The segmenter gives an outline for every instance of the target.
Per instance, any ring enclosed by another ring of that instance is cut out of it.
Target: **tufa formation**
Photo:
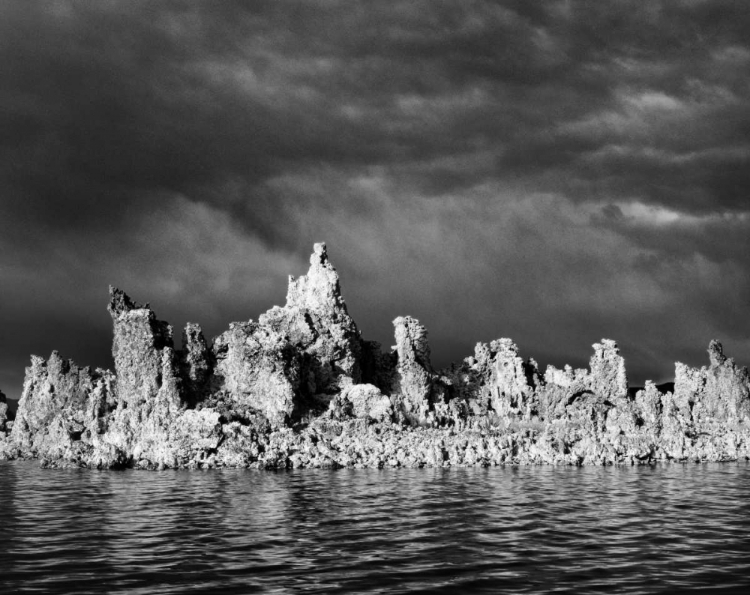
[[[111,288],[108,308],[113,324],[114,371],[79,367],[54,351],[48,360],[32,355],[15,419],[11,421],[5,396],[0,392],[0,459],[38,458],[44,466],[111,468],[134,467],[147,469],[237,467],[256,468],[426,466],[520,464],[638,464],[662,461],[727,461],[750,458],[750,375],[725,356],[719,342],[709,344],[709,365],[698,370],[676,363],[674,391],[662,392],[650,381],[643,390],[629,391],[624,362],[614,341],[596,343],[588,370],[550,367],[542,374],[534,360],[523,360],[510,338],[477,345],[473,355],[445,370],[433,370],[425,327],[410,316],[395,318],[395,346],[385,353],[377,342],[364,341],[341,296],[338,274],[329,261],[325,244],[315,244],[307,275],[290,279],[285,307],[274,307],[254,321],[233,323],[209,344],[198,324],[188,323],[182,334],[182,349],[175,349],[172,327],[117,288]]]

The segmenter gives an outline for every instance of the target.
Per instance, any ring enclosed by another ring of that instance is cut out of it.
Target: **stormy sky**
[[[391,346],[395,316],[411,314],[428,327],[436,367],[469,356],[476,342],[508,336],[541,364],[586,366],[595,342],[604,337],[618,340],[632,384],[671,379],[675,360],[703,366],[709,339],[717,338],[742,366],[750,360],[750,6],[737,1],[425,1],[389,2],[357,1],[149,2],[4,0],[0,13],[0,390],[17,399],[30,353],[48,357],[53,348],[82,365],[111,367],[107,287],[114,283],[179,329],[189,320],[201,323],[209,339],[234,321],[252,318],[285,299],[287,276],[305,273],[313,242],[326,241],[351,313],[365,336]]]

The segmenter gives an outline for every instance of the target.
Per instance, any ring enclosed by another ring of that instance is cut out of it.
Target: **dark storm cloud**
[[[199,319],[213,335],[231,318],[247,318],[283,299],[286,273],[301,274],[312,241],[327,239],[351,310],[367,335],[390,344],[390,319],[411,312],[428,324],[438,364],[468,355],[475,341],[511,335],[524,353],[545,362],[584,364],[592,342],[606,335],[619,339],[634,379],[667,377],[676,357],[700,365],[709,338],[725,338],[741,362],[750,359],[747,316],[750,258],[750,143],[748,10],[737,2],[270,2],[18,2],[0,6],[0,316],[4,337],[0,352],[0,387],[14,394],[30,350],[46,356],[53,347],[82,362],[108,366],[108,319],[103,309],[107,284],[120,284],[173,323]]]

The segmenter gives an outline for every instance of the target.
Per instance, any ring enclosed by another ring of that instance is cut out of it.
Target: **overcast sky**
[[[410,314],[427,326],[436,366],[471,355],[475,343],[508,336],[541,364],[586,366],[595,340],[616,339],[626,360],[631,384],[671,379],[675,360],[703,366],[709,339],[719,339],[742,366],[750,362],[750,9],[746,2],[726,1],[418,1],[88,2],[4,0],[0,10],[0,389],[17,399],[31,352],[47,357],[54,348],[81,365],[110,366],[111,322],[106,309],[108,284],[119,286],[179,329],[189,320],[201,323],[210,339],[236,320],[246,320],[285,300],[287,276],[305,273],[313,242],[326,240],[349,308],[366,338],[392,345],[394,317]]]

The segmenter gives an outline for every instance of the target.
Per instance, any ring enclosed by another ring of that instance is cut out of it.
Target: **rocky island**
[[[276,306],[253,321],[233,323],[209,345],[198,324],[188,323],[182,334],[182,349],[175,349],[172,327],[117,288],[111,288],[108,308],[114,326],[114,371],[81,367],[53,352],[48,360],[32,355],[14,421],[9,420],[4,396],[0,392],[0,459],[39,459],[43,466],[147,469],[237,467],[270,468],[404,467],[528,464],[643,464],[661,461],[727,461],[750,458],[750,374],[725,355],[717,341],[709,343],[709,365],[697,370],[677,362],[673,391],[662,391],[649,381],[642,390],[629,390],[624,361],[614,341],[604,340],[594,345],[589,370],[549,367],[542,373],[533,359],[523,360],[510,338],[477,344],[473,355],[443,371],[432,369],[426,329],[411,316],[395,318],[395,347],[385,352],[377,342],[364,340],[342,299],[338,274],[329,261],[325,244],[315,244],[307,275],[290,279],[285,307]]]

